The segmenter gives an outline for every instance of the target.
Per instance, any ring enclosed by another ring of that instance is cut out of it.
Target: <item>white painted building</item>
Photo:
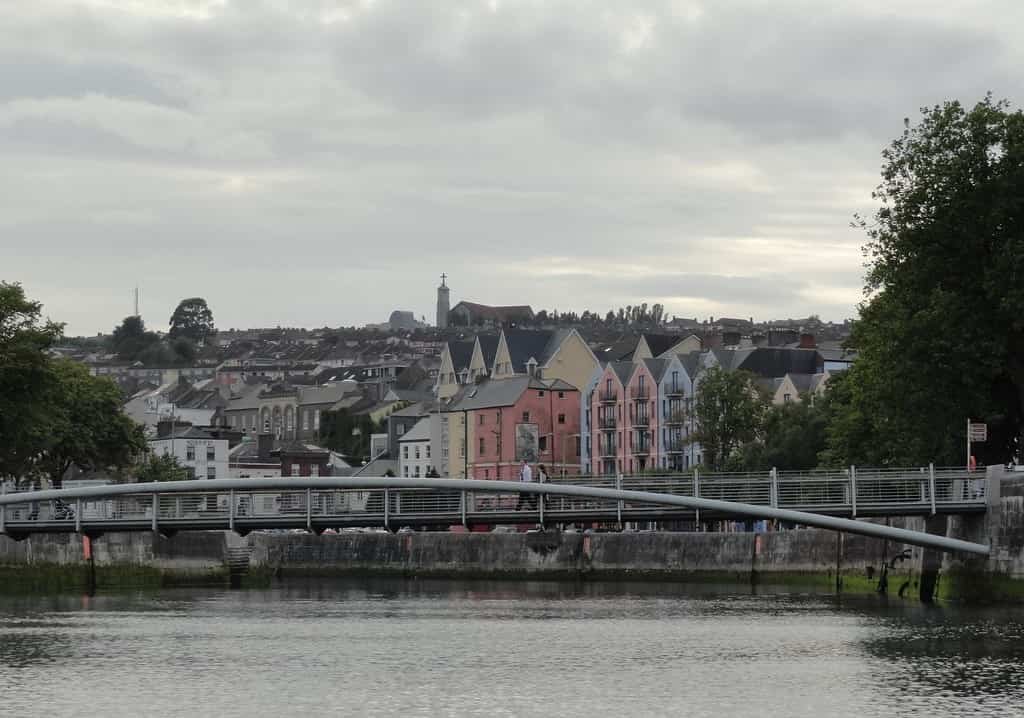
[[[402,477],[421,477],[426,476],[432,466],[437,465],[432,457],[430,423],[429,418],[423,418],[410,430],[399,439],[399,472]]]
[[[148,441],[150,448],[157,455],[174,455],[181,466],[191,469],[196,479],[212,479],[229,478],[229,443],[227,439],[215,438],[208,432],[190,426],[187,430],[180,430],[172,435]]]

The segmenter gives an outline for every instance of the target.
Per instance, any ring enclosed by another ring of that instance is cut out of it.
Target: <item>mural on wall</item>
[[[530,463],[536,462],[539,458],[539,425],[534,423],[520,423],[515,425],[515,440],[516,460],[520,461],[524,460]]]

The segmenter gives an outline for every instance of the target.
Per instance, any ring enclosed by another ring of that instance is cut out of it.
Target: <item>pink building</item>
[[[658,408],[658,377],[654,376],[646,362],[610,362],[605,368],[593,393],[591,406],[593,466],[596,473],[607,475],[638,473],[658,466],[660,423]]]
[[[515,480],[519,478],[521,459],[526,458],[536,472],[538,465],[544,465],[549,476],[578,473],[580,450],[580,391],[562,380],[543,380],[529,376],[518,376],[506,379],[488,380],[464,388],[448,408],[449,414],[464,414],[466,454],[463,458],[467,476],[477,479]],[[454,426],[462,426],[462,422],[448,422]]]

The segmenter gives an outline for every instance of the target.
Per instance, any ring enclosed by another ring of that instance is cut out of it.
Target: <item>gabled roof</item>
[[[500,337],[495,335],[478,335],[476,338],[480,345],[484,363],[488,369],[493,365]]]
[[[541,330],[525,330],[513,329],[503,332],[508,350],[513,370],[517,373],[522,373],[526,371],[527,362],[532,358],[540,365],[544,365],[550,357],[554,350],[551,346],[557,333],[553,331]]]
[[[594,352],[600,361],[627,361],[632,359],[639,342],[640,337],[635,335],[625,335],[612,344],[602,347]]]
[[[446,344],[452,361],[453,369],[456,373],[468,367],[471,360],[474,347],[474,341],[450,341]]]
[[[701,366],[701,352],[697,351],[693,351],[686,354],[679,354],[678,357],[684,368],[691,380],[694,379]]]
[[[668,351],[686,337],[675,334],[664,334],[644,333],[642,336],[651,352],[653,357],[658,357]]]
[[[398,439],[399,443],[410,441],[428,441],[430,438],[430,420],[425,418],[419,421],[407,432]]]
[[[526,319],[532,319],[534,315],[532,308],[527,305],[495,306],[485,305],[461,300],[451,311],[461,308],[466,309],[475,319],[480,320],[501,323]]]
[[[485,380],[478,384],[465,386],[452,400],[448,407],[448,411],[465,411],[486,408],[510,406],[514,405],[526,390],[531,389],[547,391],[577,391],[576,387],[560,380],[547,381],[530,376],[515,376],[510,378]]]
[[[664,376],[669,363],[667,359],[652,358],[650,359],[644,359],[643,362],[652,376],[656,383],[660,383]]]
[[[617,361],[615,362],[609,362],[609,366],[619,379],[623,386],[628,384],[635,368],[635,365],[629,361]]]
[[[352,382],[340,382],[313,387],[302,387],[298,389],[298,400],[300,405],[327,404],[332,404],[338,401],[347,394],[358,391],[356,384]]]

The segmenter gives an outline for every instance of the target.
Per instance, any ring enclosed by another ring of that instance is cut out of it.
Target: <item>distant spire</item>
[[[442,281],[441,287],[446,287],[446,285],[445,281],[447,277],[446,273],[442,273],[441,277]]]

